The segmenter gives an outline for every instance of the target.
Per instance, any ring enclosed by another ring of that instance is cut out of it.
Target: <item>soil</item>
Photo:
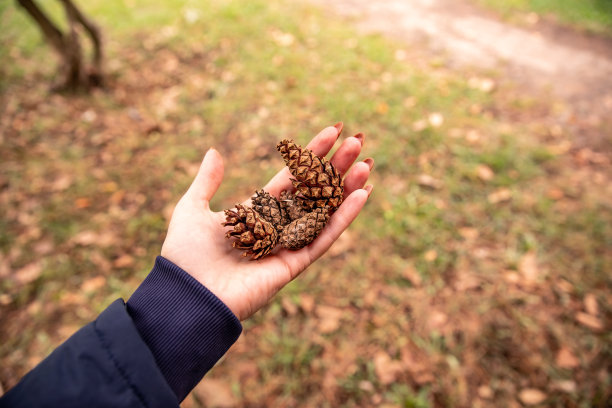
[[[461,0],[383,0],[374,2],[362,0],[340,0],[333,2],[310,0],[342,16],[352,18],[361,30],[385,34],[406,44],[409,56],[426,59],[441,58],[451,67],[495,73],[497,78],[505,82],[512,82],[519,91],[535,99],[554,98],[563,104],[562,113],[556,118],[562,126],[569,127],[575,136],[575,145],[610,150],[610,138],[606,135],[612,127],[612,38],[578,31],[532,13],[525,16],[524,23],[517,25],[502,21],[493,13]],[[407,63],[414,63],[415,58],[409,58]]]

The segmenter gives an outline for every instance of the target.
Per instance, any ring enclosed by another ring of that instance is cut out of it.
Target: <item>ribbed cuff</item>
[[[151,350],[162,373],[181,402],[239,337],[242,327],[238,319],[226,305],[204,286],[180,268],[159,255],[151,272],[127,302],[127,309],[142,338]]]

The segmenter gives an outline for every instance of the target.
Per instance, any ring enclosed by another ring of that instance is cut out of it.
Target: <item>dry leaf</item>
[[[492,193],[488,194],[488,199],[489,203],[494,204],[507,201],[511,199],[511,191],[507,188],[501,188]]]
[[[124,268],[132,266],[134,263],[134,259],[131,255],[125,254],[123,255],[122,255],[113,262],[113,266],[117,268]]]
[[[84,292],[89,293],[94,292],[100,289],[106,285],[106,278],[103,276],[97,276],[86,280],[82,283],[81,288]]]
[[[478,165],[477,170],[477,176],[483,181],[489,181],[493,179],[494,177],[494,173],[492,169],[488,166],[484,165],[480,164],[482,165]]]
[[[237,400],[232,393],[230,384],[225,381],[209,378],[207,378],[199,383],[193,391],[202,401],[205,406],[211,408],[231,408],[239,405]]]
[[[438,255],[436,250],[433,249],[427,250],[424,255],[424,259],[429,262],[433,262],[437,257]]]
[[[341,309],[336,308],[328,306],[317,306],[316,311],[318,318],[319,316],[318,328],[319,332],[323,334],[327,334],[336,331],[340,326],[340,321],[343,313]]]
[[[289,316],[293,316],[294,315],[298,312],[298,309],[296,305],[287,297],[283,297],[281,300],[281,304],[283,309]]]
[[[493,397],[493,391],[490,386],[485,385],[478,387],[478,393],[479,397],[485,399],[489,399]]]
[[[534,252],[530,251],[524,255],[521,259],[519,263],[519,270],[527,284],[537,281],[539,273],[536,256]]]
[[[479,237],[479,231],[475,228],[467,227],[463,227],[458,229],[458,231],[462,238],[466,240],[473,240]]]
[[[314,310],[315,306],[315,302],[314,297],[308,294],[302,293],[300,296],[300,306],[305,313],[309,314]]]
[[[426,174],[422,174],[417,177],[417,181],[420,186],[428,187],[434,189],[438,189],[442,187],[443,186],[443,182],[442,181],[431,176]]]
[[[552,388],[559,391],[567,393],[573,393],[575,392],[577,387],[575,382],[572,380],[557,380],[552,383]]]
[[[89,198],[85,197],[80,197],[82,198],[77,198],[74,203],[76,208],[78,209],[82,209],[87,208],[91,206],[91,201]]]
[[[556,356],[556,365],[561,368],[573,368],[579,366],[579,361],[576,356],[572,353],[571,349],[565,346],[559,350]]]
[[[413,286],[417,287],[421,286],[422,282],[422,279],[415,267],[411,265],[410,265],[405,268],[404,269],[402,273],[403,277],[409,281]]]
[[[589,314],[594,315],[598,315],[599,313],[599,309],[596,297],[592,294],[590,293],[585,296],[584,301],[585,309]]]
[[[582,312],[578,312],[575,316],[576,319],[580,324],[596,331],[602,330],[604,326],[601,320],[593,315]]]
[[[542,403],[547,397],[546,393],[534,388],[522,389],[519,394],[519,398],[524,404],[529,405],[534,405]]]
[[[14,276],[16,281],[21,284],[27,284],[32,282],[40,277],[42,270],[42,266],[40,262],[33,262],[28,264],[16,271]]]
[[[378,351],[374,357],[374,364],[375,372],[377,376],[382,384],[387,385],[392,383],[396,380],[397,376],[402,370],[402,364],[400,361],[396,361],[392,360],[386,352],[382,351]]]

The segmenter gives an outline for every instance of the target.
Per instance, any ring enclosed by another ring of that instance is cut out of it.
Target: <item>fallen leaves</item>
[[[421,186],[426,187],[437,190],[443,187],[443,183],[442,181],[431,176],[426,174],[421,174],[417,176],[417,183]]]
[[[26,265],[15,272],[14,277],[15,281],[19,284],[24,285],[28,284],[34,281],[39,278],[42,272],[42,266],[40,261],[36,261]]]
[[[519,391],[519,398],[524,404],[529,405],[536,405],[541,403],[545,401],[547,397],[545,393],[538,389],[534,388],[529,388]]]
[[[574,315],[577,322],[586,327],[595,331],[600,331],[604,329],[604,325],[602,321],[597,317],[587,313],[582,312],[578,312]]]
[[[563,346],[558,352],[556,356],[555,361],[556,365],[561,368],[573,368],[577,367],[580,363],[578,359],[569,347]]]
[[[386,352],[382,351],[378,351],[375,355],[373,360],[375,372],[379,380],[382,384],[387,385],[392,383],[396,380],[397,376],[401,373],[403,369],[403,365],[401,361],[396,360],[392,360],[390,356]]]
[[[508,201],[511,199],[512,195],[511,191],[507,188],[501,188],[491,193],[487,196],[488,202],[492,204],[496,204]]]
[[[335,331],[340,327],[340,323],[343,315],[343,311],[341,309],[329,306],[321,305],[316,307],[316,313],[318,318],[318,322],[317,326],[319,332],[323,334],[327,334],[331,333]]]

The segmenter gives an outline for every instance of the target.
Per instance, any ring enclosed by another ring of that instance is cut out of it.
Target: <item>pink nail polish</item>
[[[338,132],[338,138],[342,132],[343,128],[343,122],[339,122],[334,125]]]
[[[363,133],[360,132],[353,136],[358,139],[361,144],[362,145],[363,145],[365,137]]]

